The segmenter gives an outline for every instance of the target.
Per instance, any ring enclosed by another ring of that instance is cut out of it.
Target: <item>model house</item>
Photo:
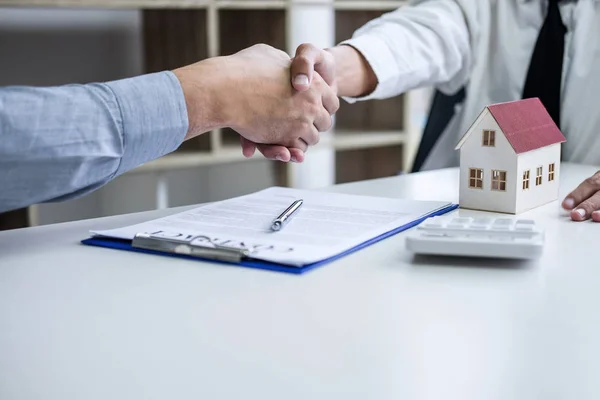
[[[491,105],[484,109],[457,145],[456,150],[460,150],[460,207],[465,208],[517,214],[556,200],[558,195],[560,173],[561,143],[567,141],[539,99],[535,98]]]

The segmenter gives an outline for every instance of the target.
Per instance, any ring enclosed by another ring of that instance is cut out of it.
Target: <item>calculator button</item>
[[[497,229],[506,230],[510,229],[512,226],[512,219],[501,218],[496,220],[495,220],[493,225],[493,229]]]
[[[528,225],[518,224],[515,226],[515,230],[520,231],[533,231],[534,229],[535,228],[531,225]]]
[[[423,223],[424,228],[425,227],[435,227],[435,228],[443,226],[442,221],[437,218],[432,218],[427,220]]]
[[[473,219],[465,217],[461,217],[459,218],[454,218],[451,222],[451,223],[462,224],[466,224],[470,222]]]
[[[473,225],[486,226],[491,224],[492,220],[491,218],[475,218],[473,221]]]
[[[519,224],[528,225],[533,225],[536,223],[532,220],[517,220],[516,224],[521,225]]]
[[[420,235],[423,237],[442,237],[446,236],[445,233],[441,232],[425,232]]]

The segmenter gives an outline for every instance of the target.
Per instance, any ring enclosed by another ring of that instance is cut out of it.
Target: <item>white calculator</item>
[[[514,219],[503,217],[496,218],[490,217],[473,218],[467,217],[436,216],[428,219],[418,226],[407,239],[407,248],[417,254],[460,256],[523,259],[534,259],[541,256],[544,244],[544,232],[533,220],[523,219]]]

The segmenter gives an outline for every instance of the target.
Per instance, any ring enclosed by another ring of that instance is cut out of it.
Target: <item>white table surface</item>
[[[177,210],[150,212],[0,233],[0,400],[35,399],[54,400],[161,399],[250,399],[265,400],[310,399],[479,399],[600,399],[600,223],[569,221],[556,202],[523,215],[535,219],[547,230],[545,255],[537,262],[522,262],[412,257],[404,248],[405,232],[302,276],[125,252],[79,245],[90,229],[112,228],[158,217]],[[458,201],[458,170],[445,170],[332,187],[331,191],[384,196]],[[561,197],[597,168],[565,164],[561,181]],[[482,214],[459,209],[461,215]]]

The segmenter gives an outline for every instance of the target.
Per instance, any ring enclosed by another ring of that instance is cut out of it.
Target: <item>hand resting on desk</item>
[[[585,180],[572,192],[564,199],[562,205],[565,210],[571,211],[570,215],[572,220],[577,221],[584,221],[590,218],[596,222],[600,222],[600,170]]]

